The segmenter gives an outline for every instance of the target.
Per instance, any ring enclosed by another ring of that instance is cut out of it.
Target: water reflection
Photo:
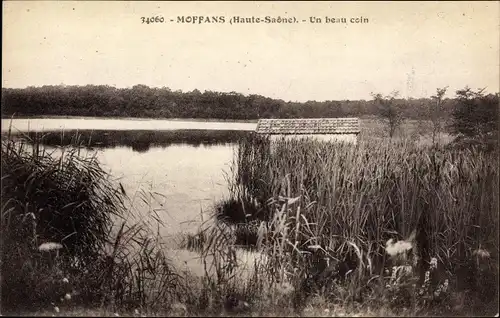
[[[180,231],[193,231],[200,224],[202,218],[207,219],[213,210],[214,204],[221,199],[229,194],[226,176],[230,173],[230,166],[232,161],[234,147],[230,145],[222,145],[194,147],[187,145],[174,145],[166,148],[154,147],[144,152],[131,151],[130,148],[120,147],[98,150],[98,159],[117,181],[122,183],[126,192],[131,199],[131,206],[143,216],[153,213],[158,214],[165,225],[162,236],[173,234]]]
[[[87,148],[112,148],[120,146],[127,146],[138,152],[145,152],[154,147],[166,147],[178,144],[182,144],[194,146],[207,145],[215,145],[232,144],[254,132],[225,130],[224,131],[210,130],[184,130],[154,131],[140,130],[131,131],[85,130],[66,130],[64,131],[58,131],[38,132],[34,131],[22,133],[15,133],[14,135],[19,137],[23,136],[49,146],[58,146],[75,145]]]
[[[251,133],[256,124],[225,123],[191,123],[187,126],[194,129],[172,130],[147,130],[159,125],[158,121],[142,121],[131,130],[124,129],[133,121],[124,120],[116,121],[100,120],[114,125],[121,125],[119,129],[111,130],[107,127],[100,127],[94,119],[75,121],[71,130],[58,130],[40,131],[47,128],[47,123],[54,125],[62,123],[68,126],[68,121],[63,119],[53,120],[34,119],[30,121],[17,120],[13,126],[19,128],[28,124],[32,126],[20,131],[13,130],[17,137],[37,140],[48,149],[56,146],[75,145],[82,147],[83,153],[95,153],[103,167],[112,177],[116,183],[121,182],[129,198],[129,209],[134,211],[139,219],[149,219],[153,214],[161,219],[165,226],[160,228],[160,235],[164,237],[174,237],[180,232],[194,232],[203,220],[208,220],[216,203],[229,195],[227,180],[230,176],[230,169],[237,141]],[[9,121],[2,120],[2,132],[8,130]],[[224,127],[220,130],[204,130],[199,127],[214,127]],[[179,126],[181,122],[175,122],[170,128]],[[145,128],[139,131],[138,127]]]
[[[230,176],[232,160],[236,145],[202,145],[195,147],[184,144],[176,144],[168,147],[150,147],[148,151],[139,152],[125,146],[119,146],[112,148],[88,149],[82,148],[80,152],[81,157],[95,156],[105,171],[109,173],[113,182],[117,185],[121,183],[128,199],[124,201],[130,214],[126,217],[130,224],[140,221],[150,224],[155,233],[158,229],[154,219],[158,217],[163,225],[159,227],[159,234],[165,239],[165,243],[172,243],[171,247],[175,247],[177,243],[172,240],[183,232],[195,232],[200,225],[211,217],[216,203],[229,195],[227,180]],[[61,156],[63,149],[45,146],[49,154],[56,158]]]
[[[12,123],[12,127],[13,131],[43,131],[75,129],[88,130],[180,130],[228,130],[251,131],[255,130],[256,122],[231,122],[209,121],[179,120],[165,120],[145,118],[127,118],[123,119],[84,117],[82,118],[16,118],[12,119],[6,118],[2,119],[2,131],[7,131]]]

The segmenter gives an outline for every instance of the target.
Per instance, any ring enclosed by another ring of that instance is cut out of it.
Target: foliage
[[[378,113],[379,117],[383,120],[387,127],[388,132],[390,139],[394,136],[397,129],[403,124],[404,118],[402,109],[402,105],[396,98],[398,94],[397,92],[393,92],[392,94],[384,97],[380,94],[374,94],[373,97],[378,106]]]
[[[71,86],[54,86],[30,87],[22,89],[2,88],[2,116],[53,116],[57,115],[74,116],[118,117],[175,118],[210,118],[244,120],[263,118],[309,118],[326,117],[373,116],[378,114],[377,103],[372,100],[337,100],[297,102],[274,99],[254,94],[248,95],[232,92],[227,93],[208,91],[202,93],[197,90],[190,92],[172,91],[168,88],[153,88],[143,85],[136,85],[131,88],[117,88],[103,85]],[[402,110],[405,117],[416,119],[426,118],[426,106],[433,102],[427,98],[405,100],[405,106]],[[454,101],[446,99],[443,103],[443,113],[447,115],[452,108]],[[404,101],[398,98],[398,102]]]
[[[457,98],[457,103],[453,112],[453,119],[451,125],[451,131],[459,137],[458,141],[464,144],[466,143],[475,145],[486,146],[490,148],[498,146],[498,124],[499,114],[498,110],[499,104],[499,94],[491,95],[493,94],[485,95],[483,88],[475,91],[467,87],[456,92]]]
[[[447,87],[443,88],[439,88],[436,90],[436,94],[431,97],[436,103],[435,108],[431,103],[430,112],[430,117],[432,124],[432,145],[436,144],[438,137],[442,130],[442,125],[443,115],[442,108],[443,98],[446,93]]]

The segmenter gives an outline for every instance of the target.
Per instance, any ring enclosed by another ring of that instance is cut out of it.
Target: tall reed
[[[235,162],[235,176],[232,193],[234,197],[256,202],[267,209],[268,220],[262,223],[262,246],[272,247],[270,254],[279,262],[297,264],[308,255],[321,255],[336,259],[345,264],[356,263],[350,266],[371,275],[382,273],[389,263],[385,251],[385,244],[390,239],[405,239],[415,230],[421,281],[432,256],[436,257],[453,282],[461,288],[478,288],[479,274],[470,264],[479,248],[491,251],[489,274],[498,273],[498,171],[498,158],[496,152],[483,152],[477,149],[459,150],[416,146],[413,142],[394,142],[361,143],[357,145],[335,144],[313,141],[284,140],[271,143],[269,139],[253,136],[240,142]],[[296,255],[295,259],[278,261],[286,254]],[[467,272],[467,279],[458,276]],[[311,264],[310,270],[319,267]]]
[[[126,208],[127,195],[123,187],[111,180],[109,175],[102,168],[95,154],[86,154],[75,147],[64,147],[49,151],[41,145],[39,140],[26,135],[14,138],[9,135],[2,137],[2,163],[1,270],[2,306],[5,313],[13,313],[21,309],[28,311],[44,310],[53,306],[59,310],[65,306],[76,305],[132,312],[136,309],[147,310],[165,310],[186,293],[163,250],[159,235],[152,232],[153,221],[158,220],[153,213],[145,220]],[[147,202],[148,196],[142,192],[136,197]],[[54,252],[49,248],[58,248]]]

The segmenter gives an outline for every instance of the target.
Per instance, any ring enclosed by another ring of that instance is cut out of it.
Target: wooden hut
[[[260,119],[257,124],[256,133],[269,135],[271,140],[284,139],[295,139],[306,138],[324,141],[336,141],[352,143],[356,144],[360,130],[360,123],[359,118],[314,118],[306,119],[303,118],[299,119]]]

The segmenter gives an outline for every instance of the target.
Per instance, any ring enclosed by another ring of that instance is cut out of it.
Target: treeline
[[[130,88],[117,88],[103,85],[71,86],[53,86],[31,87],[22,89],[2,88],[2,117],[13,116],[47,116],[54,115],[77,116],[115,117],[178,118],[204,118],[248,120],[262,118],[312,118],[319,117],[378,116],[379,108],[375,100],[359,100],[288,102],[253,94],[246,96],[236,92],[226,93],[207,91],[203,93],[197,90],[189,92],[173,91],[168,88],[153,88],[143,85],[137,85]],[[428,119],[429,107],[435,104],[430,97],[423,99],[399,99],[395,101],[402,105],[402,115],[409,119]],[[457,102],[457,99],[444,99],[441,108],[444,117],[449,119]]]

